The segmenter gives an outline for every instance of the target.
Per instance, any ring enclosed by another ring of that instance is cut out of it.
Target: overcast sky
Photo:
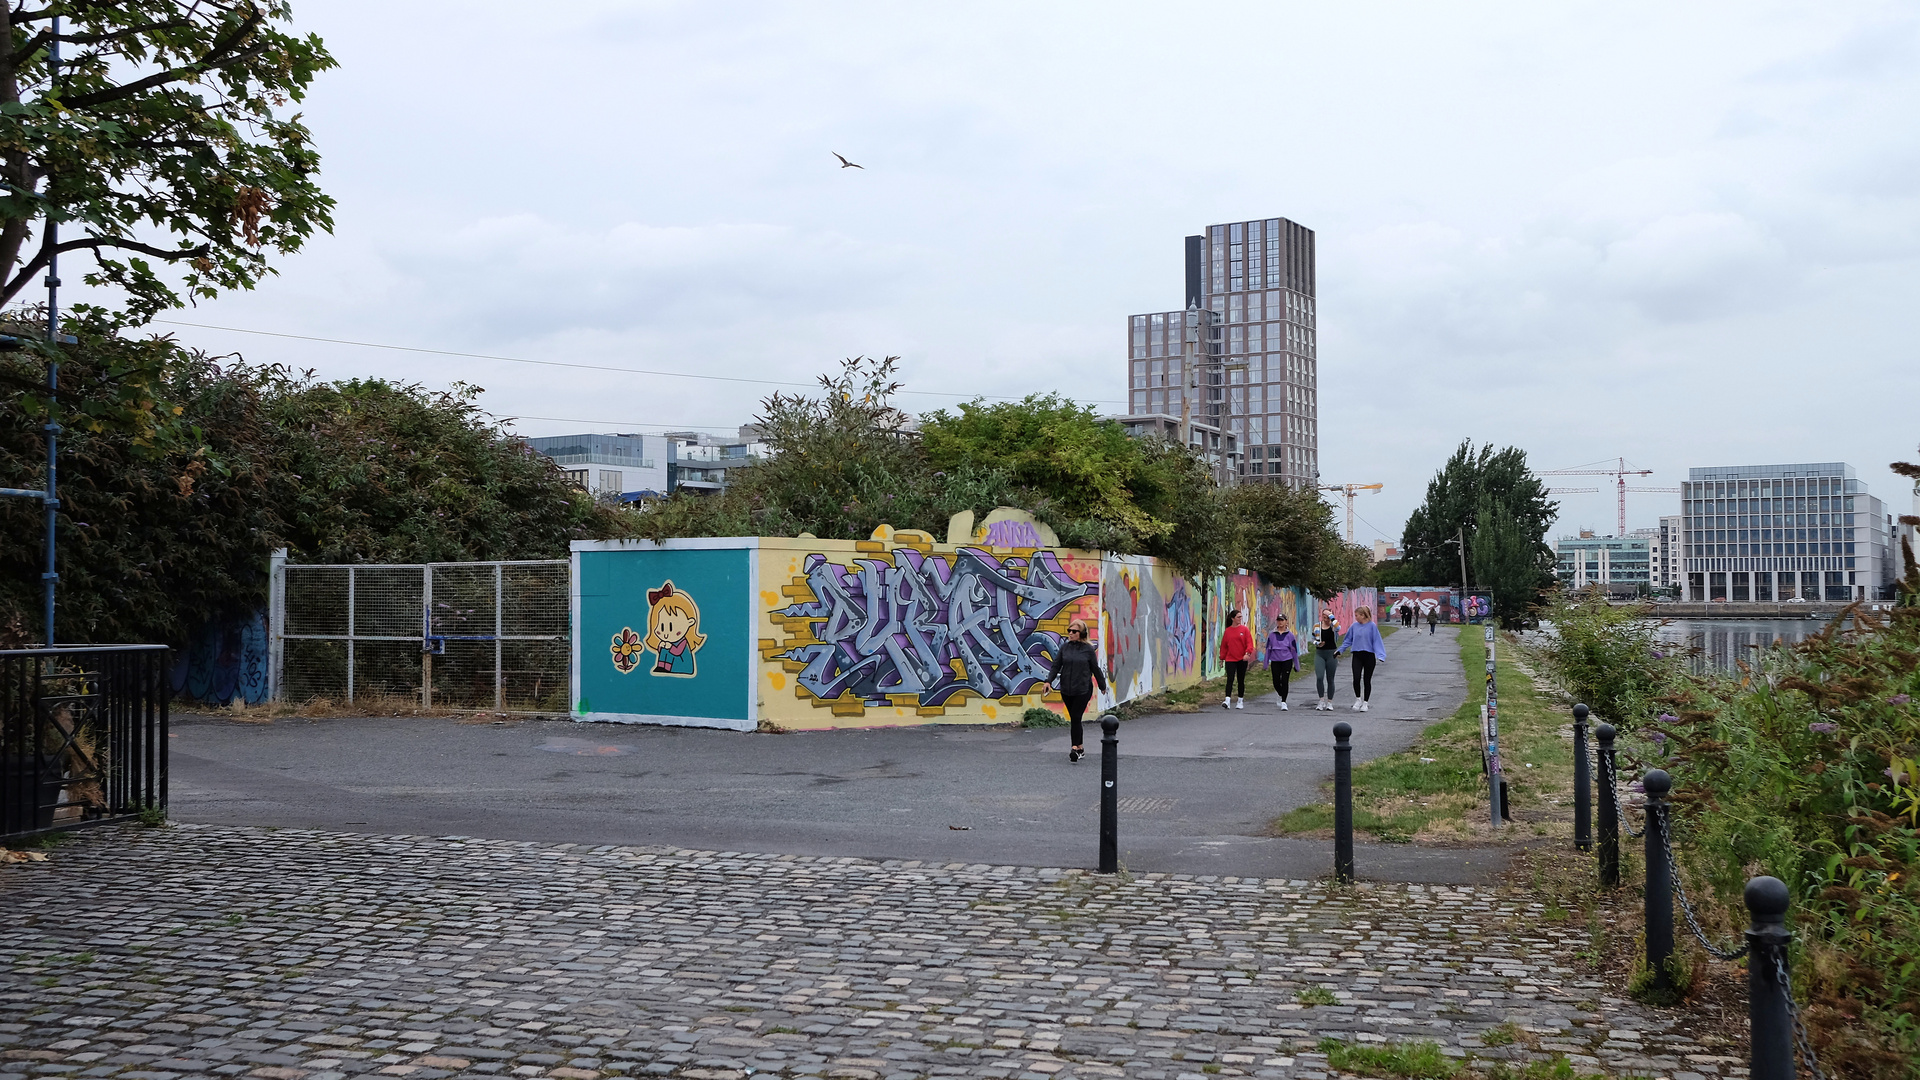
[[[910,408],[1051,390],[1122,411],[1126,315],[1180,305],[1183,237],[1213,222],[1284,215],[1318,232],[1322,479],[1387,485],[1361,500],[1358,539],[1395,538],[1435,469],[1462,438],[1523,447],[1538,470],[1624,457],[1674,487],[1692,465],[1847,460],[1882,498],[1909,499],[1885,463],[1914,457],[1920,396],[1920,19],[1913,4],[956,4],[525,3],[295,0],[297,26],[321,34],[342,66],[322,77],[304,109],[324,159],[322,183],[338,199],[337,226],[258,289],[177,314],[180,321],[540,360],[804,383],[850,354],[902,355]],[[773,386],[458,359],[169,326],[184,342],[319,371],[486,387],[483,402],[528,434],[736,427]],[[1561,529],[1614,526],[1609,478],[1556,480],[1606,493],[1564,496]],[[1629,528],[1652,525],[1677,495],[1629,495]]]

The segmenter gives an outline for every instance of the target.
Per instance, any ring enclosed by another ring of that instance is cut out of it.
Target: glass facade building
[[[1314,232],[1285,218],[1272,218],[1217,224],[1186,240],[1186,306],[1182,309],[1133,315],[1128,318],[1128,413],[1181,416],[1184,405],[1191,419],[1233,434],[1242,451],[1238,472],[1243,479],[1310,485],[1317,482],[1317,327]],[[1186,371],[1182,344],[1197,333],[1199,371]]]
[[[1681,535],[1684,599],[1697,602],[1845,601],[1881,598],[1893,578],[1889,518],[1880,500],[1869,495],[1850,465],[1838,462],[1693,468],[1682,488]]]
[[[1556,545],[1556,572],[1563,586],[1576,591],[1597,584],[1612,592],[1634,595],[1653,584],[1653,538],[1649,531],[1627,537],[1596,537],[1589,533],[1561,538]]]

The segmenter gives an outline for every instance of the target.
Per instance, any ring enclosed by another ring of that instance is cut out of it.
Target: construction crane
[[[1617,491],[1617,525],[1616,536],[1624,536],[1626,519],[1625,496],[1629,489],[1626,482],[1626,476],[1644,476],[1652,474],[1652,470],[1630,469],[1623,458],[1616,458],[1616,467],[1611,469],[1599,469],[1579,468],[1543,471],[1540,475],[1552,476],[1567,475],[1610,476],[1615,478]],[[1639,489],[1634,490],[1678,490],[1674,489]]]
[[[1346,539],[1349,544],[1354,543],[1355,497],[1359,491],[1380,491],[1384,485],[1380,483],[1366,484],[1320,485],[1320,489],[1324,490],[1344,493],[1346,501]]]

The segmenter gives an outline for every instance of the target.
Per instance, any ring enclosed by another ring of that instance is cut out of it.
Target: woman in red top
[[[1220,644],[1220,657],[1225,663],[1227,677],[1226,684],[1226,696],[1222,708],[1244,708],[1245,685],[1247,672],[1254,645],[1250,630],[1241,621],[1241,611],[1234,609],[1227,614],[1227,625]]]

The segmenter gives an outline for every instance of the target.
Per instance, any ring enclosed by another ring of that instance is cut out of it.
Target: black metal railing
[[[170,650],[166,646],[128,645],[124,646],[80,646],[0,651],[0,838],[71,827],[97,821],[165,811],[167,798],[167,742]]]

